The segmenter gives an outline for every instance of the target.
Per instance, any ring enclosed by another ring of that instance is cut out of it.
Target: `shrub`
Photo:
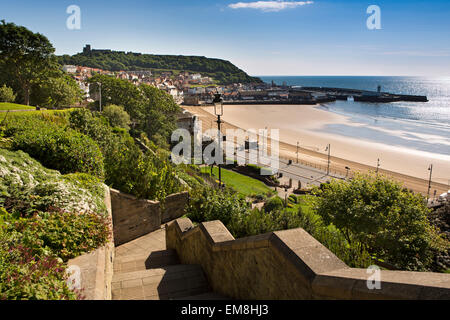
[[[80,294],[69,289],[67,284],[66,267],[57,258],[50,256],[45,256],[39,257],[32,254],[31,250],[24,245],[16,234],[6,234],[0,226],[0,300],[73,300],[81,298]]]
[[[130,118],[129,114],[126,112],[122,106],[112,105],[110,105],[105,107],[102,113],[102,114],[109,122],[110,126],[115,127],[119,127],[128,130],[130,129],[129,125],[131,121]]]
[[[249,209],[246,202],[236,194],[226,189],[225,190],[202,187],[197,189],[193,189],[190,194],[189,204],[188,204],[186,209],[187,215],[190,219],[196,222],[199,222],[215,220],[221,220],[233,235],[234,229],[234,225],[239,221],[239,217],[245,214]]]
[[[163,154],[158,153],[154,154],[142,152],[128,132],[111,128],[102,118],[96,117],[89,110],[83,109],[77,109],[70,114],[69,119],[71,127],[87,135],[96,141],[100,147],[104,157],[106,181],[108,185],[124,192],[129,193],[141,198],[162,200],[169,194],[176,192],[181,191],[181,185],[175,177],[175,173],[174,169]]]
[[[103,162],[103,157],[97,144],[90,138],[69,128],[65,129],[55,125],[48,124],[44,125],[37,127],[28,127],[18,131],[13,135],[12,148],[15,150],[22,150],[41,162],[45,166],[59,171],[62,173],[75,173],[77,172],[88,173],[102,179],[104,175]]]
[[[427,220],[428,210],[423,196],[411,192],[403,188],[400,184],[385,177],[379,176],[357,174],[350,182],[334,180],[329,184],[323,186],[322,190],[316,189],[314,193],[320,197],[316,198],[315,210],[322,218],[326,225],[333,224],[341,231],[350,245],[356,245],[367,251],[372,255],[404,270],[427,270],[432,258],[432,249],[442,245],[441,241]]]
[[[33,254],[39,256],[50,256],[58,257],[65,261],[91,251],[105,244],[108,239],[109,232],[108,222],[105,217],[94,213],[85,213],[81,214],[77,213],[65,212],[57,208],[52,208],[52,211],[46,212],[36,212],[32,217],[23,217],[18,213],[6,217],[6,226],[5,231],[8,233],[19,233],[23,244],[30,249]]]
[[[37,211],[45,211],[49,208],[56,207],[60,208],[68,212],[93,212],[98,214],[102,214],[106,213],[106,207],[104,203],[105,191],[105,187],[98,179],[87,174],[77,173],[78,174],[61,175],[59,172],[45,168],[38,162],[22,151],[12,151],[0,149],[0,171],[2,175],[2,179],[0,179],[0,205],[10,210],[18,210],[22,214],[27,214],[32,215]]]
[[[11,103],[15,101],[16,97],[16,96],[11,88],[6,86],[7,85],[2,85],[4,86],[0,87],[0,102],[4,102]]]
[[[284,202],[280,197],[276,196],[267,201],[263,208],[265,212],[270,212],[284,208]]]

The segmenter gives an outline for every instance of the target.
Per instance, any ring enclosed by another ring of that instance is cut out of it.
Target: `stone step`
[[[114,272],[117,273],[130,272],[149,269],[156,268],[161,268],[165,266],[172,265],[180,264],[176,251],[172,249],[167,250],[154,251],[149,254],[139,254],[120,256],[115,258],[114,265]]]
[[[175,299],[185,297],[198,295],[204,293],[210,292],[211,290],[205,277],[201,267],[197,265],[183,265],[179,264],[159,268],[145,270],[114,274],[112,284],[112,296],[113,300],[146,300]]]

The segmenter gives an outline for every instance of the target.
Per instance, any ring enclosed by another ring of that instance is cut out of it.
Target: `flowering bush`
[[[81,214],[64,212],[55,208],[53,212],[40,212],[36,213],[31,217],[25,218],[15,215],[10,217],[6,222],[5,232],[20,234],[22,241],[34,254],[41,255],[52,255],[60,258],[65,261],[95,249],[106,243],[110,233],[107,218],[93,213],[87,213]]]
[[[80,292],[70,290],[67,284],[66,268],[57,258],[50,256],[37,256],[33,254],[31,249],[27,248],[21,241],[19,235],[12,233],[6,233],[0,227],[0,300],[28,300],[32,299],[45,300],[73,300],[81,298]]]

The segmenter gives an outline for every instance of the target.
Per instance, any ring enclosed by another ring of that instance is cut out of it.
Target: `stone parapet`
[[[380,270],[380,289],[368,289],[367,282],[372,274],[365,269],[350,268],[319,242],[302,229],[295,229],[280,231],[239,239],[235,239],[220,221],[204,222],[195,227],[189,219],[181,218],[166,225],[166,240],[167,248],[176,250],[181,262],[185,264],[197,264],[201,265],[214,292],[236,299],[398,299],[450,299],[450,275],[426,272],[413,272]]]

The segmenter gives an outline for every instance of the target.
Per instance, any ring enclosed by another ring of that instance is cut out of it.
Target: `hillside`
[[[176,72],[183,71],[197,72],[203,75],[211,77],[221,84],[239,83],[262,82],[259,78],[252,77],[228,61],[197,56],[156,55],[106,50],[86,50],[73,56],[66,55],[58,56],[59,64],[79,65],[113,71],[120,71],[145,70],[149,69],[153,71],[172,71]]]

